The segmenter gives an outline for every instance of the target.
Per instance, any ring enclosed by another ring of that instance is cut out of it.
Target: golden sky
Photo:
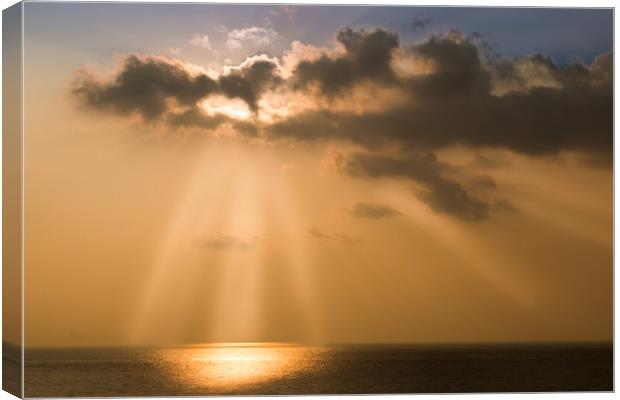
[[[457,26],[433,28],[435,19],[410,16],[415,40],[379,20],[362,26],[344,21],[323,42],[284,30],[295,19],[317,10],[273,7],[269,24],[235,23],[232,11],[218,35],[196,29],[175,47],[165,41],[158,51],[151,42],[127,36],[127,47],[117,49],[113,32],[89,45],[85,38],[53,42],[44,34],[55,27],[54,15],[26,33],[24,173],[25,211],[25,340],[27,346],[262,341],[340,342],[459,342],[612,340],[612,53],[602,51],[586,60],[563,63],[534,51],[510,57],[501,54],[490,38]],[[128,12],[122,26],[139,18]]]

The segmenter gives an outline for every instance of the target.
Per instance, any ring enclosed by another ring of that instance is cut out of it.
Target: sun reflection
[[[256,345],[252,344],[220,344],[215,346],[187,348],[180,354],[176,352],[170,354],[171,368],[181,369],[174,374],[185,385],[207,388],[212,391],[227,392],[232,391],[239,392],[251,386],[296,375],[303,371],[310,370],[314,367],[314,360],[318,359],[312,356],[313,352],[322,350],[318,348],[314,349],[283,344]]]

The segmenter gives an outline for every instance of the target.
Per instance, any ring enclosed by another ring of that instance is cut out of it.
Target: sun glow
[[[219,95],[213,95],[202,102],[201,105],[205,112],[209,115],[213,115],[222,114],[231,118],[245,120],[252,118],[252,112],[247,105],[240,99],[232,99]]]

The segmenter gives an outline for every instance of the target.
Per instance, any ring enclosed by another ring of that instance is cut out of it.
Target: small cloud
[[[321,231],[315,228],[311,228],[308,233],[320,240],[332,241],[338,244],[344,245],[359,244],[362,239],[351,237],[345,234],[335,233],[337,234],[328,234]]]
[[[197,246],[208,249],[219,250],[233,249],[246,250],[254,248],[257,242],[261,241],[263,240],[255,236],[251,238],[247,239],[236,236],[228,235],[211,235],[196,242]]]
[[[361,242],[361,239],[359,238],[350,237],[350,236],[343,234],[337,234],[333,235],[333,238],[338,241],[338,243],[345,245],[349,245],[358,244]]]
[[[412,29],[413,31],[420,30],[425,30],[427,26],[431,24],[432,22],[432,18],[428,17],[419,17],[415,16],[417,17],[413,17],[412,25]]]
[[[386,218],[394,216],[402,215],[401,212],[389,206],[378,204],[367,203],[359,202],[354,206],[353,210],[349,211],[352,216],[356,218],[362,218],[377,219]]]
[[[309,231],[310,234],[315,237],[319,239],[328,239],[330,236],[326,234],[322,233],[322,232],[315,228],[311,228]]]
[[[208,35],[204,34],[202,35],[198,34],[194,34],[190,40],[190,44],[196,46],[207,49],[212,51],[211,43],[209,38]]]
[[[227,40],[226,38],[225,46],[230,50],[238,50],[246,47],[257,48],[265,48],[271,46],[275,40],[280,36],[273,28],[264,28],[253,26],[253,27],[234,29],[226,32]]]
[[[168,50],[170,54],[176,56],[180,55],[181,51],[181,48],[169,48]]]

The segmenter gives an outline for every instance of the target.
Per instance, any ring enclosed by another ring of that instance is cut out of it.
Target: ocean
[[[599,391],[613,391],[613,353],[611,344],[423,345],[351,345],[311,346],[270,344],[266,345],[198,345],[171,347],[113,348],[81,348],[27,349],[25,355],[25,396],[30,397],[179,396],[197,396],[231,394],[281,395],[286,394],[445,393],[492,392]]]

